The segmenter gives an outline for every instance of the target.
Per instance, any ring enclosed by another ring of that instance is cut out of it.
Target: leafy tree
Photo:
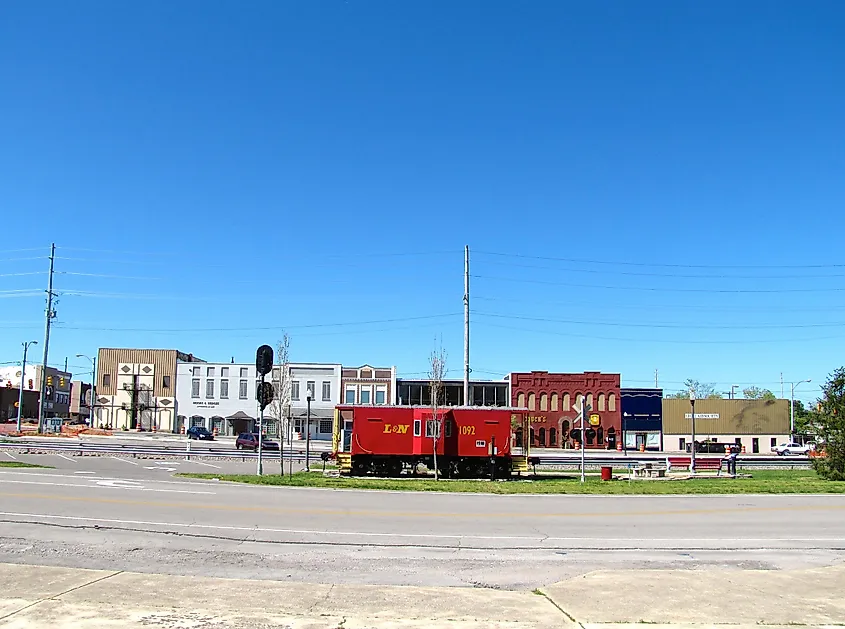
[[[829,480],[845,481],[845,367],[840,367],[831,374],[827,382],[822,389],[823,393],[819,410],[813,411],[811,421],[815,429],[820,447],[824,450],[825,456],[813,458],[813,465],[816,471],[820,476]]]
[[[801,400],[794,400],[794,409],[795,431],[798,434],[815,434],[814,420],[814,412],[810,409],[806,408]]]
[[[773,400],[777,399],[774,393],[768,389],[752,386],[747,388],[743,389],[743,396],[747,399]]]
[[[677,392],[666,397],[669,399],[689,399],[690,391],[694,391],[697,399],[722,399],[722,394],[716,391],[714,383],[702,383],[694,379],[687,379],[684,383],[685,388]]]

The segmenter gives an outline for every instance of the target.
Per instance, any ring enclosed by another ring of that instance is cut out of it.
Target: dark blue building
[[[644,446],[646,450],[663,450],[662,423],[662,412],[663,390],[651,388],[621,388],[620,393],[620,399],[622,418],[623,444],[626,449],[637,450]]]

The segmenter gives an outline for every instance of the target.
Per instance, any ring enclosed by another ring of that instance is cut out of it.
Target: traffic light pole
[[[264,405],[263,401],[259,399],[258,437],[257,475],[260,476],[263,474],[263,435],[263,425]],[[264,374],[260,375],[259,392],[263,392],[264,388]]]
[[[47,387],[46,383],[51,322],[54,316],[53,307],[53,282],[55,251],[55,244],[53,243],[51,247],[47,294],[47,303],[43,358],[39,391],[38,424],[38,433],[42,433],[44,425],[44,414],[46,402],[46,393]]]

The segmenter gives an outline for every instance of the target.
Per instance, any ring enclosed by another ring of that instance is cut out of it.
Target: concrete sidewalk
[[[845,567],[786,572],[765,571],[634,571],[598,572],[549,587],[541,593],[500,591],[485,589],[318,585],[284,582],[236,580],[0,564],[0,627],[22,629],[150,627],[208,629],[286,628],[307,629],[421,628],[521,629],[575,627],[606,629],[650,625],[697,628],[716,626],[743,629],[799,625],[807,627],[841,626],[845,621]]]

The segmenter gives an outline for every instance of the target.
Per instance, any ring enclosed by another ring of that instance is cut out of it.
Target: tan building
[[[715,441],[722,443],[735,443],[746,447],[746,453],[770,453],[773,446],[790,440],[789,400],[713,399],[702,399],[695,402],[696,442]],[[687,399],[663,399],[663,435],[664,449],[668,451],[685,451],[691,442],[692,418],[691,402]]]
[[[386,405],[393,404],[396,387],[396,366],[379,368],[368,365],[364,365],[360,367],[343,367],[341,377],[342,403],[347,404],[371,404]]]
[[[110,426],[116,430],[154,430],[168,432],[178,431],[179,427],[176,421],[176,390],[177,364],[184,362],[204,362],[189,354],[170,349],[101,348],[98,353],[94,426]]]

